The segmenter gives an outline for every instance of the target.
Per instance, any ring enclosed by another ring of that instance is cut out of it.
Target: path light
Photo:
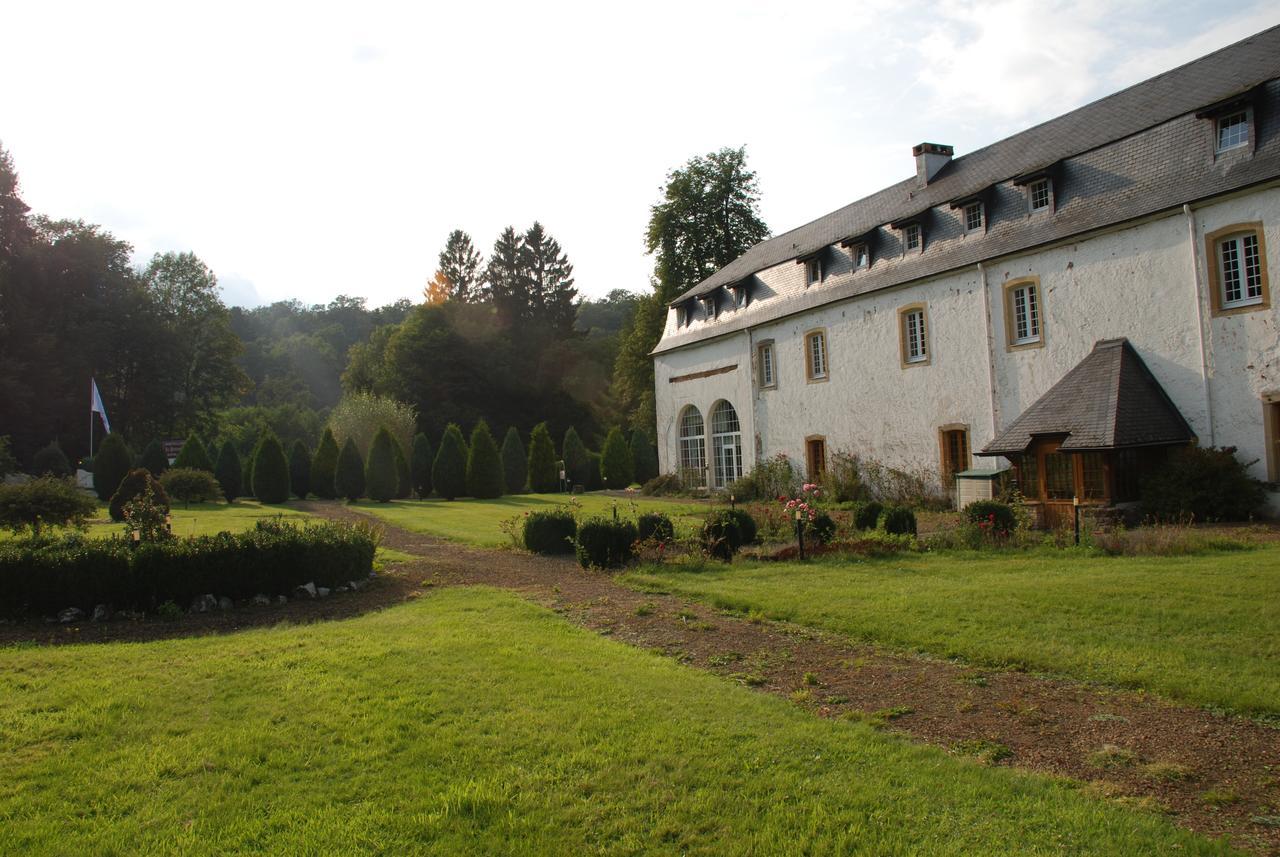
[[[799,559],[804,560],[805,558],[804,538],[803,515],[803,510],[797,509],[795,513],[796,530],[799,552]]]

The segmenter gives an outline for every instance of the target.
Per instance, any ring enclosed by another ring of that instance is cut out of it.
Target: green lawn
[[[503,522],[532,511],[553,509],[569,502],[569,496],[561,494],[508,495],[494,500],[461,499],[450,501],[437,499],[404,501],[381,504],[365,500],[359,502],[359,508],[401,528],[462,542],[489,547],[511,545],[511,540],[502,530]],[[639,511],[660,510],[671,516],[679,528],[691,530],[695,516],[706,515],[709,505],[651,498],[623,499],[605,495],[587,494],[576,497],[585,515],[610,515],[615,505],[620,516],[634,517],[633,508]]]
[[[851,722],[820,720],[792,704],[592,634],[509,594],[483,589],[446,589],[405,605],[351,620],[152,643],[0,649],[0,854],[29,854],[685,853],[998,854],[1222,854],[1227,848],[1176,829],[1164,818],[1098,800],[1061,782],[947,756]]]
[[[1258,714],[1280,714],[1280,546],[1186,557],[1087,558],[1074,554],[969,554],[913,555],[874,560],[833,559],[810,563],[740,564],[694,573],[675,566],[645,569],[626,578],[632,585],[657,586],[731,609],[750,610],[890,646],[991,665],[1016,666],[1126,687],[1145,688],[1188,703]]]
[[[307,514],[287,505],[265,505],[253,499],[240,499],[235,504],[215,503],[193,504],[188,508],[177,502],[171,505],[172,526],[174,534],[180,536],[209,535],[224,531],[238,532],[252,528],[259,519],[281,516],[299,520],[310,518]],[[95,538],[105,538],[125,535],[125,524],[111,521],[108,515],[107,504],[99,502],[99,515],[89,524],[88,535]],[[15,538],[14,533],[0,529],[0,540]]]

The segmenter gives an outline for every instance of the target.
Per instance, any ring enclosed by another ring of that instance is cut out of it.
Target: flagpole
[[[91,375],[91,400],[90,423],[89,456],[89,458],[93,458],[94,413],[93,407],[94,403],[93,398],[94,382]]]

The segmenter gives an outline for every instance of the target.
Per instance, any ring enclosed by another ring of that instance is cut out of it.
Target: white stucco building
[[[917,175],[796,229],[762,242],[672,303],[655,360],[658,445],[663,472],[684,471],[688,480],[722,488],[760,461],[781,451],[812,474],[839,448],[896,468],[931,471],[946,486],[957,471],[1012,463],[1041,500],[1123,501],[1133,494],[1137,473],[1177,442],[1236,447],[1258,479],[1280,481],[1280,339],[1267,276],[1280,265],[1280,30],[1276,28],[982,149],[954,159],[950,147],[926,143],[914,148]]]

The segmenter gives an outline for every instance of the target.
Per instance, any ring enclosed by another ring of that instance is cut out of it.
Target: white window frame
[[[912,306],[901,310],[902,323],[902,357],[904,365],[917,365],[929,363],[928,325],[924,306]]]
[[[1215,153],[1220,154],[1240,148],[1249,146],[1252,121],[1251,110],[1246,107],[1232,113],[1217,117],[1214,121]],[[1224,134],[1227,135],[1228,142],[1224,146]]]
[[[905,252],[921,252],[923,247],[923,234],[921,226],[917,223],[912,223],[905,226],[903,232],[903,246]]]
[[[805,261],[805,278],[806,286],[811,286],[822,282],[824,273],[821,257],[816,257]]]
[[[860,243],[852,246],[851,251],[851,262],[853,270],[863,270],[870,267],[870,253],[869,246],[865,243]]]
[[[715,488],[727,488],[743,476],[741,433],[741,425],[736,410],[727,400],[722,400],[713,406],[711,413],[711,434],[713,461],[713,484]]]
[[[1043,177],[1029,182],[1027,186],[1028,203],[1031,213],[1048,210],[1053,207],[1053,190],[1051,178]],[[1043,189],[1044,204],[1037,205],[1037,198]]]
[[[980,201],[976,201],[965,205],[962,209],[962,214],[964,221],[964,231],[967,233],[974,233],[984,231],[986,225],[985,208],[984,204]],[[976,212],[977,223],[975,224],[971,215]]]
[[[806,333],[804,339],[806,373],[808,381],[814,382],[827,380],[829,376],[829,358],[826,340],[825,329],[817,329]]]
[[[1011,344],[1017,346],[1041,342],[1042,310],[1037,282],[1024,282],[1009,287],[1009,299]]]
[[[777,387],[776,349],[773,341],[759,343],[757,352],[759,371],[758,380],[761,389],[773,389]]]
[[[698,488],[706,486],[706,431],[705,422],[696,406],[688,405],[681,412],[680,416],[678,445],[679,449],[679,472],[687,487]]]
[[[1263,267],[1264,261],[1261,257],[1261,246],[1256,232],[1248,231],[1217,239],[1215,263],[1218,267],[1221,309],[1230,309],[1257,305],[1263,303]],[[1236,298],[1229,297],[1234,289],[1238,293]],[[1231,259],[1226,258],[1230,251]]]
[[[736,308],[744,308],[747,304],[747,287],[744,285],[739,285],[731,288],[734,298],[734,304]]]

